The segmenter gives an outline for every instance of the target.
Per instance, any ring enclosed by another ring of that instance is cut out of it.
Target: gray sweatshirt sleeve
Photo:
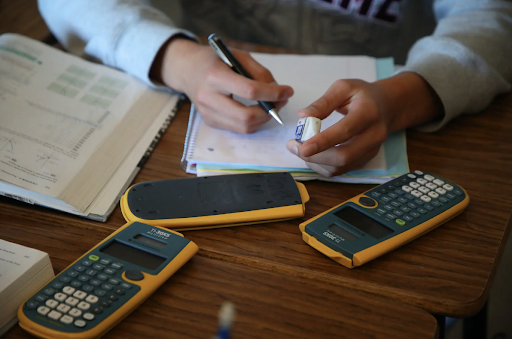
[[[419,129],[425,131],[434,131],[439,129],[452,119],[463,113],[476,113],[485,108],[495,96],[510,90],[512,79],[512,0],[436,0],[434,6],[435,13],[438,20],[438,24],[433,34],[417,41],[410,50],[405,70],[418,73],[432,86],[439,96],[444,106],[445,115],[442,119],[420,126]]]
[[[155,87],[159,84],[153,83],[149,78],[149,72],[155,57],[159,50],[166,41],[177,34],[184,35],[192,39],[196,39],[192,33],[176,28],[170,19],[164,14],[140,0],[38,0],[39,11],[52,32],[56,37],[71,53],[83,56],[87,55],[99,60],[105,64],[122,70],[137,77],[151,86]]]

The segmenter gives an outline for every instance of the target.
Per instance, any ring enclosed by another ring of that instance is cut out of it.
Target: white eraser
[[[295,135],[295,140],[300,142],[304,142],[320,132],[321,128],[321,119],[314,117],[308,117],[299,119],[296,130]]]

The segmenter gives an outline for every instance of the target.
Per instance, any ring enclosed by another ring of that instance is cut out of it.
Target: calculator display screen
[[[371,218],[351,207],[346,207],[335,213],[337,217],[362,231],[371,236],[377,239],[379,239],[390,234],[394,232],[394,231],[375,220]]]
[[[139,266],[151,270],[153,270],[159,267],[166,259],[166,258],[152,254],[150,253],[114,240],[108,245],[99,251],[104,253],[125,261]]]

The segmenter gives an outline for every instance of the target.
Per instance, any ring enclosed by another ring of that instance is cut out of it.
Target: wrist
[[[412,72],[403,72],[389,78],[377,81],[375,84],[380,87],[383,92],[387,102],[387,108],[389,133],[425,123],[440,117],[444,114],[444,109],[441,100],[432,87],[428,84],[424,78],[417,74]]]

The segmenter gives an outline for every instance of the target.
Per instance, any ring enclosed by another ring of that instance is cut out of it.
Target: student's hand
[[[443,110],[441,102],[437,95],[424,79],[415,73],[405,72],[390,78],[372,83],[353,79],[336,81],[323,96],[309,106],[299,111],[299,118],[311,116],[323,119],[329,116],[334,110],[343,114],[344,118],[329,128],[311,138],[302,144],[294,140],[290,140],[287,145],[288,150],[303,159],[311,169],[326,177],[330,177],[348,172],[361,167],[377,155],[380,147],[390,133],[431,120],[442,114]]]
[[[159,77],[168,86],[178,91],[185,93],[196,107],[208,125],[218,128],[226,129],[242,133],[250,133],[272,118],[258,105],[246,106],[233,99],[233,95],[250,100],[275,102],[277,110],[281,108],[293,94],[293,90],[290,86],[278,85],[269,71],[258,63],[246,52],[231,50],[235,56],[254,79],[249,79],[234,72],[222,61],[210,46],[202,45],[186,39],[173,39],[163,50]]]

